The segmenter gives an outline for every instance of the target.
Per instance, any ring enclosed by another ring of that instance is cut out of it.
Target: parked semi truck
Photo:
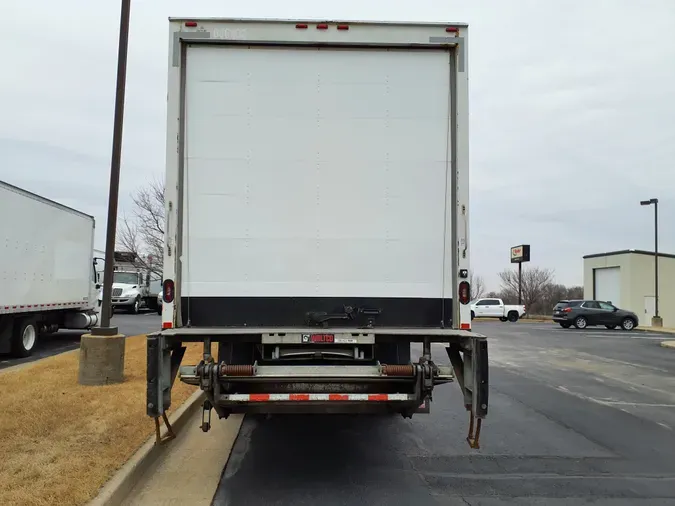
[[[145,308],[161,313],[161,309],[158,304],[161,287],[161,281],[157,275],[153,273],[150,262],[142,263],[134,252],[114,251],[112,302],[113,310],[123,310],[136,314]],[[98,299],[102,302],[102,292],[99,292]]]
[[[399,413],[406,417],[429,412],[435,387],[457,381],[470,417],[468,442],[477,448],[480,425],[488,410],[488,358],[486,337],[471,331],[469,271],[469,228],[467,26],[463,24],[426,24],[208,19],[171,19],[169,52],[165,243],[162,330],[148,337],[147,414],[155,419],[158,439],[175,377],[205,391],[202,429],[209,430],[212,410],[222,419],[233,413]],[[203,359],[197,364],[181,364],[187,342],[204,343]],[[431,343],[444,343],[450,365],[436,363]]]
[[[62,329],[88,329],[98,324],[97,275],[93,252],[95,222],[93,217],[4,182],[0,181],[0,224],[0,353],[11,353],[24,357],[30,355],[41,337]]]

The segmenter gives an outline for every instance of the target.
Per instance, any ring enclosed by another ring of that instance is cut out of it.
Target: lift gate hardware
[[[362,403],[402,403],[401,413],[408,418],[415,413],[429,413],[433,387],[456,380],[463,394],[463,403],[470,416],[467,440],[471,448],[478,450],[483,419],[487,417],[489,390],[488,357],[488,345],[486,337],[450,337],[450,343],[446,350],[452,367],[437,365],[430,359],[430,343],[424,342],[423,354],[418,363],[405,365],[380,364],[371,366],[290,366],[230,364],[214,362],[210,354],[196,366],[179,366],[187,348],[175,338],[159,333],[147,336],[147,414],[155,420],[157,444],[163,443],[175,437],[165,412],[171,406],[171,388],[180,370],[181,381],[198,386],[206,393],[201,427],[206,433],[211,427],[210,411],[214,408],[220,418],[226,418],[232,411],[232,406],[245,404],[324,403]],[[336,391],[263,391],[259,393],[240,393],[236,391],[222,391],[223,385],[250,384],[265,384],[277,389],[300,380],[307,384],[317,383],[340,384],[341,388]],[[398,381],[414,383],[414,393],[393,393],[348,391],[352,383],[361,379],[372,381]],[[164,420],[168,433],[163,439],[159,432],[160,416]]]

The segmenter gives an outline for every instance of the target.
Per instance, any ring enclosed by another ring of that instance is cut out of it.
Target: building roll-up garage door
[[[611,301],[612,304],[618,307],[621,307],[620,273],[620,267],[611,267],[609,268],[598,268],[594,270],[594,297],[596,300],[607,301]]]

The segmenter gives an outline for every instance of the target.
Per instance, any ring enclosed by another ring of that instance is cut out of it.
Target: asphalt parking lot
[[[29,357],[18,360],[10,355],[0,355],[0,370],[8,367],[30,362],[79,348],[81,335],[85,333],[84,331],[61,330],[54,335],[41,337],[38,342],[33,354]],[[146,311],[137,315],[117,313],[113,316],[111,324],[118,326],[121,333],[130,336],[142,334],[161,329],[161,317],[155,312]]]
[[[213,502],[214,506],[235,505],[428,505],[489,506],[509,504],[566,506],[581,504],[622,506],[675,504],[675,352],[658,345],[665,336],[649,332],[563,329],[549,324],[476,322],[473,329],[490,336],[490,413],[483,430],[481,450],[470,450],[464,440],[468,422],[456,385],[445,385],[436,390],[431,415],[418,415],[408,421],[400,417],[368,418],[321,416],[273,417],[264,421],[245,420]],[[433,356],[440,363],[448,363],[443,348],[436,347]]]

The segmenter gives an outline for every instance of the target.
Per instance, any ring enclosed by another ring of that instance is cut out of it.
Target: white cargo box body
[[[4,217],[0,222],[0,314],[38,312],[65,309],[86,309],[94,306],[90,296],[94,274],[93,260],[94,218],[72,209],[0,181],[0,215]]]
[[[336,311],[345,305],[381,309],[378,321],[391,326],[433,326],[470,321],[470,314],[452,303],[457,294],[459,269],[468,269],[468,167],[466,79],[463,26],[350,23],[339,28],[337,23],[298,22],[205,20],[173,20],[169,80],[169,117],[167,177],[168,229],[164,278],[176,279],[177,317],[165,310],[166,325],[220,326],[239,325],[298,325],[309,311]]]

